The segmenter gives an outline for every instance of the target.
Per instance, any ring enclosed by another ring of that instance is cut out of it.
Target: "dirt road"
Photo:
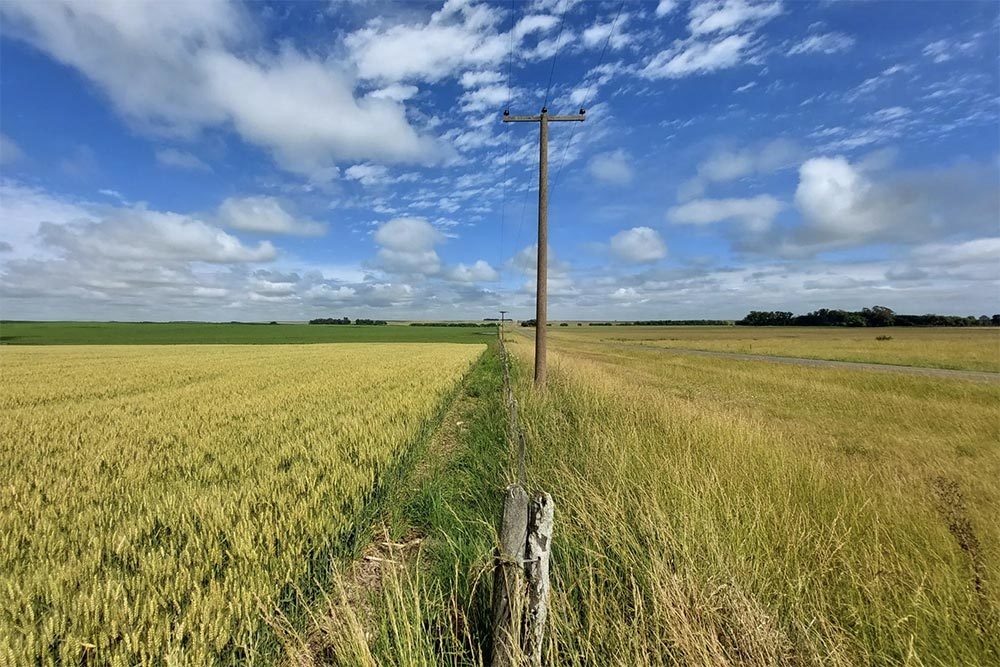
[[[672,348],[636,343],[615,343],[605,342],[603,344],[629,348],[639,348],[658,351],[662,353],[690,355],[733,359],[743,361],[759,361],[794,365],[822,367],[897,373],[955,379],[961,379],[1000,383],[1000,373],[981,371],[972,371],[858,362],[738,353],[730,352],[697,350],[684,348]]]

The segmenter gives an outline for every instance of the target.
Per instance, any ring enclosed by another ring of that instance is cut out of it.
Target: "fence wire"
[[[523,488],[525,484],[526,470],[526,438],[518,419],[518,403],[513,391],[510,375],[510,358],[506,347],[502,326],[498,334],[498,346],[502,367],[504,400],[507,407],[508,422],[507,427],[507,439],[508,445],[512,450],[516,447],[518,468],[517,477],[517,482]]]

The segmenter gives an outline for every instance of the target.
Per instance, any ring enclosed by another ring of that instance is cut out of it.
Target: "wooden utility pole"
[[[536,317],[534,382],[536,387],[545,387],[546,378],[547,279],[547,258],[548,167],[548,122],[581,122],[585,120],[585,110],[581,108],[577,116],[549,116],[547,108],[543,107],[539,116],[511,116],[508,109],[504,111],[503,122],[538,122],[540,130],[539,138],[538,228],[536,286]]]

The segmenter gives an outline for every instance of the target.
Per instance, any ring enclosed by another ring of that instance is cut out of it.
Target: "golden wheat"
[[[2,351],[4,381],[0,388],[0,463],[4,471],[0,501],[0,664],[208,665],[266,663],[275,645],[262,618],[270,609],[298,607],[358,527],[358,518],[379,476],[393,465],[483,347],[466,345],[351,345],[127,347],[123,346],[7,348]]]

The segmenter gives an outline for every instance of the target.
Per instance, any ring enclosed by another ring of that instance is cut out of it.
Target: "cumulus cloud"
[[[477,260],[473,265],[467,266],[461,262],[447,272],[447,277],[451,280],[464,283],[485,282],[490,282],[498,279],[498,272],[487,262],[483,260]]]
[[[375,241],[380,247],[377,253],[377,266],[390,273],[434,275],[442,269],[440,259],[435,249],[436,245],[444,240],[444,235],[423,218],[402,217],[391,220],[381,225],[376,231],[374,237]]]
[[[606,183],[617,185],[624,185],[630,183],[633,177],[630,157],[622,148],[612,151],[595,155],[588,164],[589,173],[597,180]]]
[[[265,196],[253,196],[238,198],[228,198],[219,206],[218,219],[223,225],[240,230],[262,233],[285,234],[309,236],[318,236],[326,233],[326,227],[321,223],[307,219],[300,219],[289,213],[277,198]]]
[[[447,2],[425,22],[400,24],[384,27],[380,21],[374,21],[368,26],[347,35],[345,42],[361,78],[387,82],[414,80],[434,82],[451,75],[463,67],[473,67],[502,60],[509,46],[508,40],[494,29],[500,18],[500,13],[486,5],[456,2]]]
[[[158,261],[193,261],[215,263],[259,262],[274,259],[276,251],[269,241],[263,241],[254,246],[247,246],[235,237],[202,221],[180,214],[152,211],[141,206],[109,211],[97,221],[63,225],[44,222],[39,226],[39,234],[47,246],[60,249],[71,256],[154,263]]]
[[[144,206],[105,206],[53,196],[41,190],[13,184],[4,184],[0,207],[5,233],[13,229],[12,252],[0,258],[0,290],[7,312],[20,317],[139,317],[151,311],[209,315],[200,309],[210,302],[215,309],[227,303],[227,284],[241,268],[275,260],[278,252],[269,241],[249,244],[205,221],[188,215],[150,209]]]
[[[843,33],[831,32],[810,35],[790,48],[787,54],[791,55],[821,53],[829,55],[850,50],[855,44],[854,38]]]
[[[862,162],[853,164],[844,156],[812,158],[801,165],[795,200],[804,222],[784,240],[783,246],[788,253],[813,253],[831,249],[857,246],[869,242],[909,243],[924,242],[950,235],[995,231],[1000,203],[1000,180],[995,165],[963,164],[933,169],[901,171],[896,173],[873,170]]]
[[[251,59],[245,55],[245,36],[253,34],[243,9],[234,3],[187,0],[172,3],[90,4],[84,6],[65,0],[38,3],[23,0],[0,3],[3,18],[15,29],[10,31],[93,81],[128,119],[147,131],[190,136],[207,127],[230,126],[249,142],[268,150],[284,169],[310,176],[342,160],[376,159],[388,162],[432,162],[445,156],[445,150],[411,126],[401,104],[390,99],[354,96],[354,80],[334,61],[304,55],[289,47],[277,54],[263,54]]]
[[[763,232],[770,228],[774,219],[785,207],[784,203],[768,194],[749,198],[705,199],[694,200],[672,208],[668,211],[667,218],[672,223],[702,226],[729,220],[736,220],[749,230],[755,232]]]
[[[479,261],[439,271],[436,277],[422,273],[419,287],[403,278],[379,276],[355,266],[312,267],[293,264],[269,242],[248,244],[198,216],[152,210],[144,206],[109,206],[53,195],[42,190],[7,181],[0,183],[0,220],[5,240],[0,245],[0,295],[6,316],[22,318],[184,319],[306,319],[318,316],[455,316],[467,316],[468,309],[481,307],[489,315],[498,304],[496,295],[474,284],[492,280],[497,276],[487,262]],[[407,274],[431,269],[438,263],[433,247],[444,238],[424,221],[403,220],[382,226],[375,234],[383,252],[378,260],[402,263]]]
[[[667,253],[667,246],[657,231],[648,227],[636,227],[616,233],[610,240],[610,250],[615,257],[622,261],[636,263],[646,263],[655,262],[665,257]]]
[[[158,163],[165,166],[183,169],[208,172],[213,171],[210,166],[192,153],[171,148],[157,150],[155,155]]]

